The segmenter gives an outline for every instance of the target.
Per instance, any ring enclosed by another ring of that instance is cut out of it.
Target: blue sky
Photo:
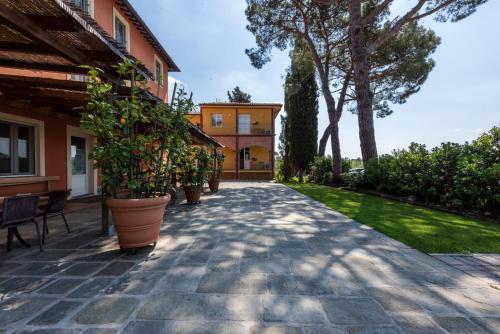
[[[492,0],[480,7],[474,15],[458,23],[437,23],[429,19],[424,23],[433,28],[443,41],[433,56],[437,65],[419,93],[411,97],[406,104],[395,106],[395,113],[388,118],[376,120],[376,134],[379,153],[387,153],[396,148],[403,148],[413,141],[433,147],[444,141],[462,142],[476,138],[479,134],[500,123],[500,19],[500,1]],[[170,81],[177,80],[183,83],[186,89],[193,92],[196,103],[227,99],[226,92],[237,85],[252,95],[254,102],[283,102],[283,78],[290,61],[287,52],[274,52],[272,61],[261,70],[253,69],[243,49],[254,46],[254,38],[246,29],[245,0],[130,0],[181,69],[182,73],[172,73]],[[360,157],[357,123],[355,115],[346,112],[340,122],[342,156]],[[328,123],[323,97],[320,96],[319,130],[321,134]],[[401,4],[403,0],[397,0],[396,4]]]

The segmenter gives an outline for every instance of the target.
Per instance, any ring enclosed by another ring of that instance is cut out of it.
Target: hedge
[[[397,150],[370,161],[366,164],[364,174],[354,175],[344,174],[345,181],[350,187],[375,190],[380,192],[398,196],[416,196],[418,200],[428,203],[441,205],[458,210],[481,213],[485,215],[498,217],[500,213],[500,127],[495,127],[470,143],[460,144],[447,142],[428,151],[425,145],[413,143],[407,149]]]

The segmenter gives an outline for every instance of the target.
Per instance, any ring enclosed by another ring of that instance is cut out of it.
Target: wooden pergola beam
[[[79,81],[66,80],[47,78],[36,78],[24,76],[12,75],[4,75],[0,74],[0,87],[32,88],[36,88],[61,89],[78,91],[85,92],[86,90],[86,83]]]
[[[26,15],[15,11],[10,7],[4,3],[0,2],[0,17],[7,21],[10,25],[14,27],[19,31],[38,43],[62,55],[66,58],[75,63],[75,65],[87,64],[89,65],[93,63],[84,53],[70,46],[58,42],[36,22]]]
[[[67,106],[52,106],[50,107],[37,105],[24,101],[17,101],[7,97],[0,96],[0,103],[4,106],[21,109],[28,109],[39,114],[69,121],[77,121],[80,119],[80,115],[78,113],[71,109],[68,110]]]
[[[0,50],[8,52],[13,52],[25,54],[29,55],[33,55],[40,56],[38,55],[56,56],[60,57],[61,56],[48,48],[42,45],[37,45],[19,42],[4,42],[0,41]],[[90,50],[86,52],[87,56],[93,59],[99,59],[100,62],[106,61],[111,62],[115,60],[112,55],[106,52],[101,51]],[[84,71],[87,72],[87,70]]]
[[[27,15],[31,20],[37,23],[42,29],[46,30],[68,32],[79,32],[84,29],[81,25],[75,24],[74,20],[67,18],[59,17],[55,20],[53,16],[39,15]],[[0,24],[9,25],[10,27],[11,22],[0,16]]]
[[[22,61],[16,61],[12,60],[0,59],[0,67],[6,67],[15,68],[28,69],[42,71],[51,71],[67,73],[82,74],[87,74],[88,70],[84,68],[80,68],[75,66],[71,66],[50,64],[30,63]]]
[[[54,55],[54,51],[49,49],[46,47],[41,45],[37,45],[19,42],[4,41],[0,41],[0,50],[10,52],[18,52],[30,54],[41,55]]]

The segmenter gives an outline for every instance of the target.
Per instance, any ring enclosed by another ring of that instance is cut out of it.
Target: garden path
[[[155,249],[148,248],[133,254],[120,253],[115,238],[96,237],[99,230],[99,207],[67,215],[75,233],[66,235],[55,220],[44,253],[17,247],[13,252],[0,254],[0,333],[108,334],[119,333],[387,333],[500,333],[500,289],[495,281],[471,276],[441,261],[410,248],[366,226],[357,223],[282,185],[273,183],[224,182],[219,193],[203,195],[202,204],[195,206],[178,205],[168,208],[160,239]]]

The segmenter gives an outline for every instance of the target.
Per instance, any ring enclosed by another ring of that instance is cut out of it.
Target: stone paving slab
[[[469,275],[480,279],[491,284],[500,285],[500,254],[472,254],[468,255],[458,254],[430,254],[435,258]]]
[[[134,298],[120,297],[104,297],[94,300],[90,303],[74,317],[74,321],[79,324],[120,324],[126,321],[139,304],[139,300]]]
[[[79,334],[220,333],[227,334],[270,333],[315,334],[488,333],[500,333],[500,290],[497,278],[499,262],[496,255],[475,255],[466,257],[454,255],[431,256],[423,254],[368,227],[357,223],[315,201],[279,184],[267,183],[223,182],[219,194],[203,194],[203,204],[195,206],[179,205],[168,208],[156,248],[148,247],[133,253],[120,252],[116,238],[99,237],[99,208],[67,214],[73,228],[71,234],[67,234],[62,223],[50,220],[51,231],[44,254],[34,248],[24,249],[17,244],[11,253],[0,253],[0,333]],[[30,242],[35,242],[31,229],[21,227],[21,233]],[[6,239],[0,230],[0,243]]]

